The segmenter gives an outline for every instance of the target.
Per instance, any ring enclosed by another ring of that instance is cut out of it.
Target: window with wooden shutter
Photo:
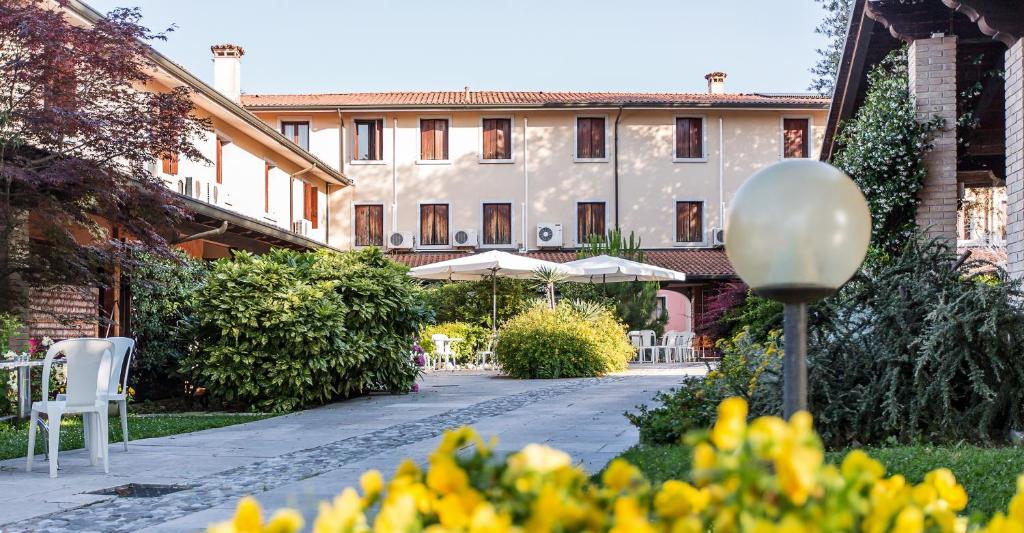
[[[216,141],[215,158],[215,179],[218,184],[223,183],[223,143],[221,139],[217,137]]]
[[[483,245],[510,245],[512,241],[511,204],[507,203],[484,203],[483,208]]]
[[[308,183],[304,183],[304,195],[303,193],[304,207],[303,216],[305,219],[310,221],[312,229],[318,229],[318,188]]]
[[[420,245],[434,246],[449,245],[449,231],[448,226],[449,216],[449,206],[446,204],[421,204],[420,209]]]
[[[602,159],[606,157],[605,144],[605,118],[601,117],[577,117],[576,146],[576,159]]]
[[[583,244],[589,242],[591,236],[595,236],[603,241],[606,232],[605,225],[605,202],[579,202],[578,207],[577,236],[577,244]]]
[[[310,129],[309,122],[305,121],[286,121],[281,123],[281,133],[287,138],[307,151],[309,150],[309,135]]]
[[[178,169],[179,157],[177,153],[169,153],[161,157],[162,171],[165,175],[178,175]]]
[[[487,160],[509,160],[512,158],[511,145],[511,119],[507,118],[486,118],[482,120],[483,137],[482,142],[482,159]]]
[[[676,122],[675,139],[676,143],[675,148],[675,159],[698,159],[704,157],[703,146],[703,119],[699,117],[677,117]]]
[[[444,161],[448,159],[448,128],[449,124],[447,119],[421,119],[420,123],[421,135],[421,160],[435,160]]]
[[[797,119],[787,118],[783,120],[783,139],[784,149],[783,154],[785,158],[810,158],[809,119]]]
[[[383,246],[383,205],[355,205],[355,246]]]
[[[270,213],[270,173],[271,165],[265,161],[264,172],[264,213]]]
[[[676,242],[703,242],[703,226],[702,222],[703,212],[703,202],[697,201],[680,201],[676,203]]]
[[[383,159],[383,119],[370,119],[368,120],[355,120],[355,159],[361,161],[379,161]]]

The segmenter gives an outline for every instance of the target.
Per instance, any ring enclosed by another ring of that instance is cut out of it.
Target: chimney
[[[244,49],[238,45],[230,44],[211,45],[211,50],[213,54],[214,70],[214,88],[236,103],[240,101],[241,90],[240,83],[240,61],[244,53]]]
[[[723,72],[716,71],[707,74],[705,77],[708,83],[708,94],[721,94],[725,93],[725,81],[727,74]]]

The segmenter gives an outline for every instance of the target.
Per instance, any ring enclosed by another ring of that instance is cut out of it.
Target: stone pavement
[[[514,380],[487,373],[435,373],[425,376],[419,393],[398,396],[373,395],[271,419],[182,435],[133,441],[127,454],[117,442],[110,445],[110,475],[104,475],[100,467],[90,467],[84,451],[62,452],[60,478],[48,479],[44,457],[38,457],[33,473],[24,473],[24,459],[0,462],[0,489],[5,501],[0,507],[0,531],[125,531],[170,532],[196,531],[230,516],[239,497],[254,494],[266,508],[297,507],[311,521],[319,501],[333,497],[346,486],[355,486],[361,472],[374,467],[389,475],[405,456],[423,464],[445,429],[472,424],[482,435],[499,437],[499,452],[511,452],[535,441],[565,450],[591,472],[599,470],[612,458],[638,441],[636,431],[621,414],[638,404],[649,402],[656,391],[677,385],[682,375],[703,373],[704,365],[642,367],[604,378],[553,380]],[[128,483],[183,485],[188,489],[152,498],[130,498],[87,493]]]

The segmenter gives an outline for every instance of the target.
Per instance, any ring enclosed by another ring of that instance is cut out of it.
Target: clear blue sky
[[[235,42],[247,50],[242,65],[242,89],[247,93],[349,92],[392,90],[461,90],[466,84],[475,90],[554,90],[705,91],[704,73],[719,69],[728,72],[728,91],[794,92],[806,90],[822,39],[812,31],[824,12],[814,0],[363,0],[359,1],[291,0],[85,0],[102,13],[118,6],[139,6],[144,13],[144,23],[154,30],[177,24],[177,30],[155,48],[208,82],[212,75],[209,44]]]

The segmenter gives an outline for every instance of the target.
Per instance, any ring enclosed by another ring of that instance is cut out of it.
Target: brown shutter
[[[590,143],[592,123],[589,118],[577,118],[577,158],[585,159],[594,157],[591,151],[591,141]]]
[[[438,119],[434,121],[434,153],[435,159],[442,160],[448,160],[448,120]]]
[[[223,177],[223,167],[222,154],[223,144],[221,139],[217,138],[216,142],[215,165],[216,183],[222,183]]]
[[[484,227],[483,244],[490,245],[511,244],[511,204],[483,204]]]
[[[495,131],[497,137],[495,150],[497,159],[511,159],[511,119],[497,119],[497,127]]]
[[[592,157],[597,158],[601,158],[605,157],[605,127],[603,118],[593,118],[592,121],[591,134],[592,132],[591,140],[592,144],[591,149]]]
[[[374,120],[374,126],[375,134],[373,138],[373,144],[371,152],[374,160],[383,160],[383,119]]]
[[[367,233],[369,245],[383,246],[383,205],[373,205],[369,206],[368,221],[368,228]]]
[[[429,119],[420,120],[421,134],[421,149],[420,160],[428,160],[435,159],[434,154],[434,121]]]
[[[497,142],[496,119],[483,119],[483,159],[497,159]]]
[[[587,237],[589,230],[588,226],[589,222],[589,205],[584,203],[579,203],[577,209],[577,243],[582,244],[587,242]]]
[[[603,239],[605,235],[605,204],[602,202],[578,202],[577,241],[580,245],[589,242],[591,235],[596,235],[599,239]]]
[[[311,195],[310,199],[311,219],[310,217],[311,224],[312,229],[318,229],[318,188],[314,186],[310,186],[310,191]]]
[[[370,206],[363,205],[355,206],[355,246],[367,246],[370,241],[369,233],[370,229]]]
[[[448,206],[444,204],[439,204],[435,206],[434,213],[435,220],[434,224],[435,228],[435,242],[441,245],[445,245],[449,244],[448,238],[449,232],[448,221]]]
[[[687,202],[677,202],[677,242],[701,242],[703,233],[702,222],[702,212],[703,202],[689,201]]]
[[[311,220],[312,216],[311,201],[311,196],[310,192],[311,186],[310,184],[303,182],[303,218],[307,220]]]
[[[434,224],[433,205],[420,205],[420,244],[425,245],[433,244]]]
[[[603,239],[606,231],[605,226],[605,203],[594,203],[592,207],[592,213],[591,211],[592,220],[591,224],[592,228],[592,233]]]
[[[689,119],[683,118],[676,118],[676,135],[675,158],[685,158],[689,157]]]
[[[809,152],[808,119],[783,119],[784,137],[784,157],[789,158],[804,158],[809,157]]]
[[[704,156],[703,149],[703,133],[702,129],[703,125],[703,121],[698,118],[692,118],[690,121],[690,158],[701,158]]]

